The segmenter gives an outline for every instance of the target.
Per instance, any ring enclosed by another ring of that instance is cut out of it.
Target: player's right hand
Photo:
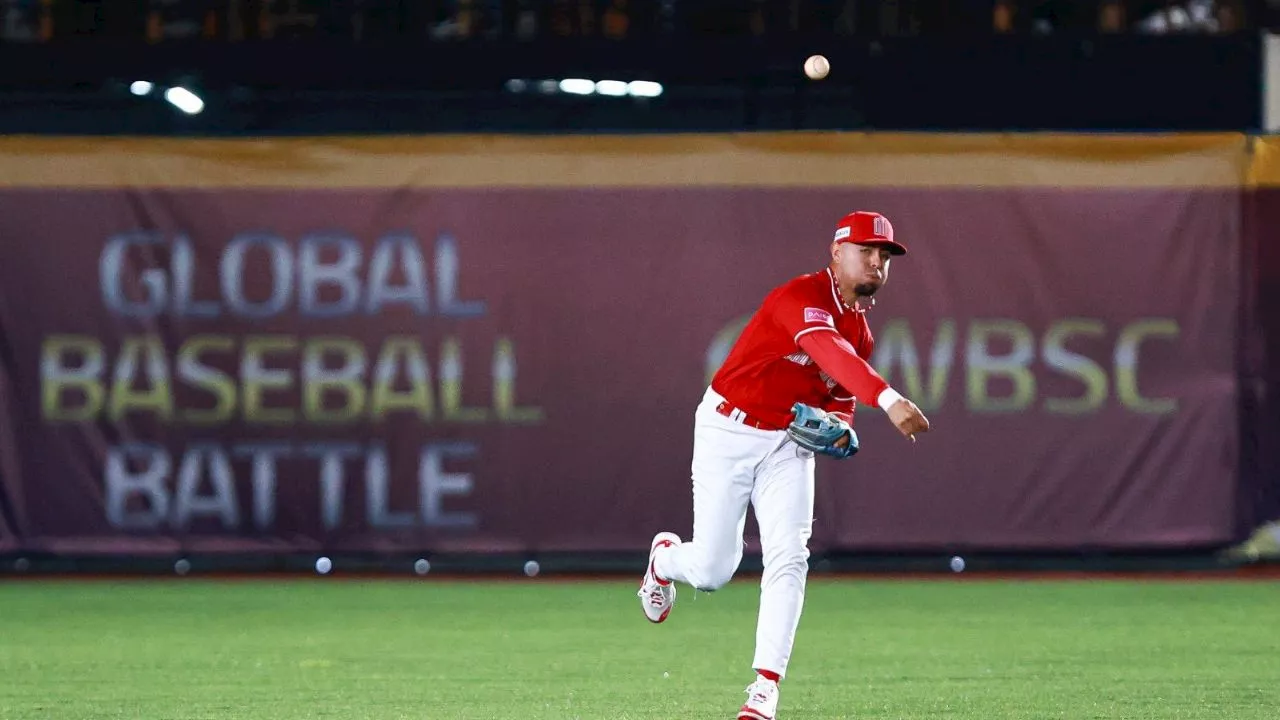
[[[899,431],[914,442],[916,433],[927,432],[930,428],[930,423],[919,408],[911,401],[902,397],[889,407],[887,414],[890,420]]]

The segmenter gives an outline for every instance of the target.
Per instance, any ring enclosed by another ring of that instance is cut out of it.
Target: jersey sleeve
[[[776,296],[772,311],[773,320],[786,332],[797,345],[802,337],[817,333],[829,332],[839,334],[836,329],[834,316],[823,304],[800,288],[792,287],[783,290]]]
[[[838,335],[829,335],[825,333],[814,333],[802,339],[802,347],[810,355],[820,368],[837,382],[840,387],[850,390],[855,398],[864,404],[873,406],[879,403],[880,394],[889,388],[888,384],[865,359],[861,358],[847,340]]]
[[[848,390],[837,382],[829,391],[830,398],[835,402],[848,402],[854,400],[854,393]]]
[[[856,409],[855,399],[850,395],[843,397],[837,397],[837,394],[844,394],[847,392],[838,387],[822,402],[821,407],[824,411],[842,413],[851,419]]]
[[[870,361],[874,353],[875,344],[874,340],[869,331],[861,337],[861,341],[855,348],[860,357],[864,358]]]
[[[852,391],[848,390],[837,382],[830,390],[830,395],[823,407],[824,410],[850,412],[856,407],[856,400]],[[859,357],[864,359],[869,363],[874,351],[874,341],[869,332],[862,335],[856,343],[850,343]]]

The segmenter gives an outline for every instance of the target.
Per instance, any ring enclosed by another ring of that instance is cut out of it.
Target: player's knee
[[[806,579],[809,569],[809,552],[805,544],[793,544],[765,554],[764,562],[765,576],[791,576],[802,580]]]
[[[732,570],[727,570],[719,568],[710,571],[702,577],[701,581],[694,586],[704,592],[713,592],[723,587],[729,583],[734,573]]]
[[[736,571],[742,556],[740,552],[732,556],[705,556],[699,559],[691,570],[691,585],[702,591],[711,592],[719,589],[729,583]]]

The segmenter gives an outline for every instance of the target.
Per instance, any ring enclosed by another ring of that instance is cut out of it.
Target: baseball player
[[[638,594],[647,619],[661,624],[673,609],[677,581],[708,592],[726,585],[737,570],[743,554],[743,535],[748,503],[754,508],[761,535],[763,569],[753,665],[756,675],[738,715],[739,720],[775,720],[780,682],[786,672],[804,600],[813,514],[815,454],[846,458],[858,452],[858,438],[852,427],[857,401],[880,406],[901,433],[912,440],[931,426],[918,407],[892,388],[867,362],[874,344],[864,313],[887,278],[891,257],[906,254],[906,248],[894,240],[892,224],[880,213],[858,211],[841,218],[830,246],[830,263],[824,270],[797,277],[771,291],[746,326],[696,408],[692,467],[693,537],[685,543],[673,532],[658,533],[652,541],[649,562]]]

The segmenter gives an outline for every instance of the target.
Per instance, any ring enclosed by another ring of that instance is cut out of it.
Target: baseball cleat
[[[738,713],[737,720],[775,720],[779,692],[777,683],[762,676],[757,676],[756,681],[746,688],[748,699]]]
[[[677,546],[682,542],[677,535],[667,532],[656,534],[652,542],[648,565],[640,588],[637,594],[640,598],[643,611],[648,620],[653,623],[661,623],[667,618],[676,599],[676,587],[671,581],[658,579],[654,571],[654,555],[659,548]]]

